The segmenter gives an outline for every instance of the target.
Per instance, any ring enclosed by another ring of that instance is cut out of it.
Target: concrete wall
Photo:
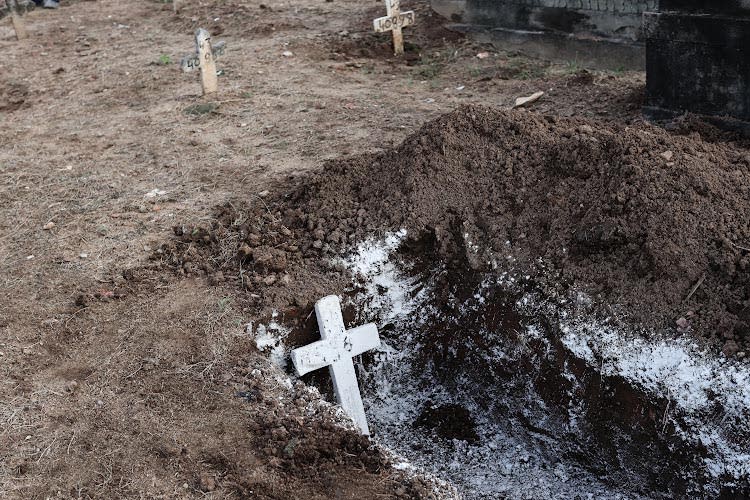
[[[642,12],[657,10],[659,0],[432,0],[432,5],[434,10],[456,23],[481,26],[489,28],[504,28],[514,30],[538,31],[561,34],[603,37],[635,41],[641,39]],[[743,2],[748,0],[723,0]]]
[[[685,13],[689,12],[700,13],[726,14],[727,15],[746,14],[750,12],[750,0],[660,0],[660,11],[679,11]]]
[[[664,12],[645,15],[644,28],[647,39],[647,87],[645,109],[646,114],[654,119],[667,118],[687,112],[697,113],[709,117],[715,117],[718,124],[739,129],[747,134],[750,121],[750,10],[749,1],[721,1],[708,5],[691,0],[664,0]],[[690,9],[693,4],[697,10]]]

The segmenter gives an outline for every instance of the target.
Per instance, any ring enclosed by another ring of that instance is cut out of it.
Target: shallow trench
[[[437,260],[430,238],[408,243],[401,232],[379,242],[367,242],[346,264],[360,280],[350,293],[345,316],[348,324],[376,321],[384,344],[380,351],[364,355],[358,368],[366,409],[374,438],[409,463],[455,485],[465,498],[738,498],[750,495],[748,476],[750,469],[750,375],[745,367],[706,357],[688,340],[646,340],[615,330],[605,318],[595,318],[595,308],[583,293],[552,301],[529,278],[497,272],[479,273],[460,261],[449,266]],[[327,373],[319,373],[305,379],[330,394]]]

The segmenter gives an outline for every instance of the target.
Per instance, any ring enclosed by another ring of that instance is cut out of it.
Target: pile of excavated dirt
[[[541,116],[525,111],[498,111],[481,107],[464,107],[429,123],[394,150],[329,162],[311,179],[287,179],[286,188],[243,207],[225,206],[213,228],[175,228],[178,238],[160,251],[185,272],[204,271],[214,279],[238,280],[258,305],[299,308],[301,314],[323,291],[322,285],[339,286],[343,272],[318,258],[346,253],[352,244],[384,231],[406,228],[414,241],[429,233],[437,240],[440,258],[447,262],[468,260],[476,271],[495,267],[526,271],[559,287],[574,284],[593,295],[603,307],[636,326],[693,334],[709,339],[727,355],[742,355],[750,346],[750,181],[748,175],[750,152],[734,143],[703,140],[698,132],[678,136],[649,125],[622,127],[583,120]]]
[[[210,227],[177,226],[174,239],[160,248],[154,257],[187,275],[206,274],[211,282],[232,282],[246,290],[252,317],[262,318],[273,311],[286,329],[279,341],[289,348],[318,339],[312,303],[326,294],[352,292],[352,281],[343,258],[372,245],[359,245],[405,228],[398,252],[415,276],[431,276],[417,288],[431,289],[429,301],[436,306],[420,311],[418,322],[401,325],[418,340],[414,363],[439,367],[424,384],[442,386],[435,401],[427,399],[410,420],[415,433],[433,433],[437,440],[458,440],[478,446],[498,424],[497,415],[508,415],[522,423],[511,432],[566,437],[554,447],[561,456],[577,456],[569,466],[591,468],[599,480],[619,485],[644,483],[643,492],[681,492],[707,484],[703,461],[707,456],[729,465],[717,444],[705,454],[667,425],[669,414],[683,431],[700,425],[703,412],[680,413],[658,394],[652,398],[620,378],[589,371],[560,344],[559,333],[546,318],[520,318],[515,293],[532,289],[557,304],[583,290],[594,300],[581,310],[587,315],[593,311],[640,334],[683,334],[703,338],[718,352],[741,359],[750,345],[750,226],[749,151],[703,124],[670,132],[645,124],[630,127],[479,107],[464,107],[430,122],[393,150],[328,162],[313,176],[285,178],[272,192],[263,192],[244,203],[223,206]],[[387,463],[376,449],[332,433],[319,440],[280,416],[285,432],[269,435],[268,455],[290,472],[309,454],[291,455],[283,452],[290,439],[307,440],[316,466],[329,462],[333,452],[342,446],[374,474]],[[536,343],[538,350],[514,351],[528,325],[537,320],[549,343]],[[485,278],[507,271],[520,278],[515,292],[482,289]],[[568,409],[571,401],[584,401],[586,425],[571,435]],[[723,439],[731,443],[744,439],[734,413]],[[306,379],[330,395],[330,378],[322,371]],[[496,409],[469,405],[471,399],[501,402]],[[480,390],[466,390],[453,376],[458,373]],[[148,268],[126,271],[125,279],[136,281]],[[393,325],[382,324],[382,337],[393,342]],[[415,482],[415,495],[427,496],[429,487]],[[522,353],[499,361],[486,353]],[[347,325],[360,313],[345,309]],[[730,483],[720,474],[712,487]],[[545,402],[541,411],[531,403],[536,397]],[[523,473],[507,484],[525,484]],[[646,464],[638,470],[620,463]],[[514,454],[496,456],[514,461]],[[593,329],[589,335],[607,335]]]
[[[395,150],[329,162],[315,176],[264,201],[257,215],[239,219],[235,209],[225,209],[216,228],[236,234],[243,268],[242,283],[259,297],[273,289],[274,298],[286,295],[302,307],[311,299],[289,274],[317,261],[318,256],[345,253],[352,243],[382,231],[405,228],[413,240],[431,232],[438,242],[440,257],[447,262],[467,258],[476,271],[493,267],[521,269],[558,286],[575,284],[632,325],[693,334],[712,340],[726,355],[743,357],[750,344],[750,152],[734,143],[705,141],[698,132],[679,136],[649,125],[623,127],[578,119],[566,119],[520,111],[499,111],[482,107],[463,107],[427,124]],[[177,229],[192,252],[196,230]],[[175,263],[182,265],[178,251],[171,250]],[[218,237],[200,235],[205,242]]]
[[[698,133],[678,137],[653,126],[621,127],[576,119],[563,119],[520,111],[503,112],[481,107],[465,107],[425,125],[395,150],[327,164],[314,181],[302,187],[288,203],[299,208],[312,247],[340,249],[343,242],[361,239],[375,229],[406,228],[413,237],[432,231],[440,244],[441,257],[447,261],[465,253],[474,268],[530,266],[541,263],[556,276],[580,286],[632,322],[651,328],[673,327],[719,341],[725,354],[734,355],[750,347],[750,152],[733,144],[703,141]]]

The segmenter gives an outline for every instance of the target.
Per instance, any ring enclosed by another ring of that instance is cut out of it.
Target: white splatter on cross
[[[395,55],[400,55],[404,53],[404,48],[402,28],[414,24],[415,19],[415,15],[413,11],[408,11],[401,14],[400,7],[400,0],[385,0],[387,11],[387,16],[379,18],[374,20],[374,30],[377,32],[383,32],[392,31],[394,51]]]
[[[380,342],[377,327],[371,323],[346,331],[338,297],[333,294],[320,300],[314,305],[322,340],[293,350],[291,356],[295,369],[300,376],[328,365],[332,379],[337,401],[342,408],[353,420],[363,435],[370,435],[352,358],[365,352],[380,347]]]

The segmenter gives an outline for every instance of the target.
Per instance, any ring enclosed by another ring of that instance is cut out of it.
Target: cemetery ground
[[[289,385],[285,373],[258,349],[260,336],[290,326],[289,345],[315,340],[309,317],[315,300],[333,293],[356,295],[346,268],[330,258],[396,223],[430,225],[434,238],[411,242],[402,255],[456,256],[455,233],[475,234],[476,225],[442,227],[436,218],[454,216],[429,209],[436,196],[417,197],[419,221],[374,206],[379,198],[397,207],[398,160],[416,169],[410,152],[429,158],[456,137],[465,138],[470,151],[492,150],[470,133],[451,132],[450,119],[470,130],[522,130],[540,144],[577,134],[610,133],[608,127],[639,126],[643,73],[583,71],[574,61],[545,62],[469,41],[443,27],[424,2],[404,2],[402,8],[416,10],[416,24],[405,29],[406,55],[394,59],[387,34],[372,34],[372,20],[383,15],[382,2],[296,0],[281,4],[237,0],[185,2],[177,14],[162,1],[71,1],[55,12],[35,11],[25,16],[30,39],[18,42],[9,23],[0,25],[3,71],[0,75],[0,288],[3,298],[0,321],[0,492],[10,498],[423,498],[451,492],[451,488],[391,466],[399,461],[334,422],[341,418],[300,383]],[[745,154],[740,144],[707,145],[692,136],[622,134],[627,146],[664,163],[692,148],[724,165]],[[179,72],[179,59],[193,50],[193,32],[202,26],[228,45],[219,61],[219,92],[202,98],[197,76]],[[603,407],[621,398],[637,402],[650,419],[635,444],[655,442],[648,431],[668,428],[669,398],[650,401],[613,375],[614,397],[587,386]],[[439,415],[445,405],[421,413],[418,426],[438,419],[437,432],[465,443],[478,440],[471,417],[459,408],[447,425]],[[494,117],[485,107],[471,107],[439,119],[461,105],[484,105],[507,111],[516,98],[544,91],[532,111],[550,117],[549,125],[518,110],[516,123]],[[478,267],[462,258],[460,271],[442,283],[468,293],[481,284]],[[649,478],[677,491],[685,482],[674,469],[693,466],[687,459]],[[610,245],[619,237],[600,227],[580,236],[581,244]],[[557,158],[587,179],[579,156],[561,148]],[[667,462],[675,442],[664,439],[645,451]],[[531,232],[513,235],[545,251],[544,235]],[[370,188],[350,170],[361,167],[383,190]],[[597,454],[586,449],[562,451],[585,460]],[[604,459],[591,467],[602,478],[611,464]],[[712,273],[690,293],[701,294],[716,277]],[[354,207],[355,191],[372,204]],[[326,390],[325,376],[305,379]],[[547,380],[564,385],[549,364]],[[366,319],[350,308],[346,321]],[[374,158],[383,164],[382,172],[368,169]],[[494,192],[478,189],[477,195],[493,201]],[[740,337],[727,353],[734,356],[742,345]],[[518,372],[530,376],[530,367],[520,362]],[[337,211],[351,211],[340,225]]]

